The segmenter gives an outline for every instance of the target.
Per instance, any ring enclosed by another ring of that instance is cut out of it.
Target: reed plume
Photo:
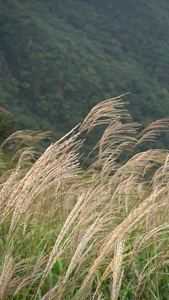
[[[13,134],[1,145],[0,152],[2,164],[4,147],[10,143],[14,143],[13,157],[10,162],[11,170],[2,170],[0,192],[0,219],[1,231],[0,248],[1,252],[0,285],[0,299],[11,297],[19,300],[23,295],[23,299],[92,300],[108,298],[113,300],[118,299],[122,295],[139,299],[143,296],[148,299],[150,289],[159,296],[159,290],[165,290],[165,286],[160,287],[160,282],[157,278],[160,269],[167,274],[167,257],[168,253],[167,242],[169,232],[168,228],[169,188],[168,180],[169,174],[169,152],[165,149],[152,149],[138,152],[140,144],[155,141],[158,136],[160,130],[167,130],[169,123],[167,118],[156,121],[139,133],[139,124],[132,122],[130,115],[124,107],[125,103],[120,96],[113,99],[105,100],[94,107],[85,119],[83,123],[78,125],[62,138],[49,146],[41,156],[35,149],[33,145],[50,134],[49,133],[22,131]],[[87,170],[81,170],[79,150],[85,142],[84,133],[89,135],[92,128],[103,124],[105,129],[92,150],[96,155]],[[129,288],[135,287],[131,297],[126,288],[127,283]],[[139,262],[142,255],[146,257],[145,261]]]

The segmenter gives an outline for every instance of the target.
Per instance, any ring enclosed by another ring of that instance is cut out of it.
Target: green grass
[[[142,141],[147,142],[153,138],[157,127],[166,129],[168,125],[167,120],[160,120],[138,135],[135,124],[129,122],[125,125],[120,121],[125,117],[128,121],[129,115],[122,108],[121,98],[106,100],[94,107],[85,120],[83,124],[52,145],[36,160],[31,159],[37,155],[32,149],[33,144],[46,135],[32,132],[17,132],[12,136],[17,146],[19,142],[21,150],[16,149],[17,155],[13,154],[15,158],[12,170],[1,175],[0,206],[0,267],[0,299],[55,299],[62,300],[99,299],[106,300],[125,299],[168,299],[169,291],[168,276],[169,272],[168,259],[169,253],[168,240],[169,236],[168,209],[168,158],[169,154],[167,150],[150,149],[144,152],[135,153],[135,147]],[[80,138],[84,131],[89,131],[100,124],[107,124],[107,129],[95,148],[97,156],[87,170],[82,170],[79,163],[80,149],[84,142]],[[25,141],[29,143],[25,148]]]

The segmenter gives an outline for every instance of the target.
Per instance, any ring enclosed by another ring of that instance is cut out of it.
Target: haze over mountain
[[[55,140],[82,120],[92,107],[102,100],[130,92],[130,94],[124,97],[125,101],[130,100],[128,107],[135,121],[140,122],[145,126],[155,120],[169,115],[169,1],[151,0],[120,0],[116,1],[108,0],[101,1],[97,0],[67,0],[63,1],[57,0],[30,0],[24,1],[18,0],[0,0],[0,106],[10,111],[17,119],[17,129],[51,130]],[[169,143],[163,138],[164,145],[168,147]]]

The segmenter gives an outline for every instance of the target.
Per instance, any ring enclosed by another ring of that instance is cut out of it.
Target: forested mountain
[[[148,125],[152,121],[169,115],[169,0],[120,0],[116,1],[108,0],[47,0],[0,0],[0,106],[8,110],[17,118],[17,129],[51,130],[55,140],[82,120],[92,107],[101,100],[129,92],[131,93],[123,98],[130,101],[128,107],[135,121]],[[169,148],[169,143],[163,138],[164,145]]]

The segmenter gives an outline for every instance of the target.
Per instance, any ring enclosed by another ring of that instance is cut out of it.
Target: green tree
[[[0,143],[1,143],[15,130],[16,120],[14,116],[8,111],[5,109],[1,107],[0,108]]]

